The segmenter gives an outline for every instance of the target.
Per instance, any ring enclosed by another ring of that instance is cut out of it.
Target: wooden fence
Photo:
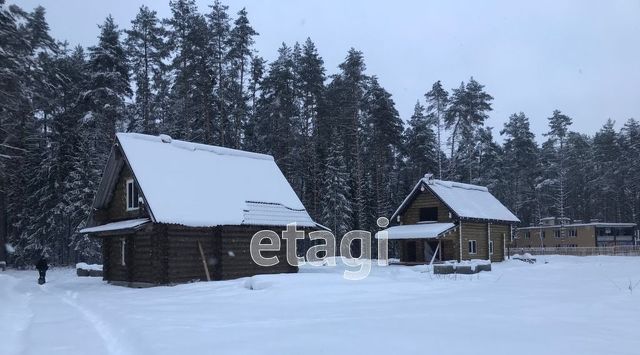
[[[540,248],[542,247],[526,248],[509,248],[508,253],[510,257],[516,254],[521,254],[528,253],[532,255],[562,255],[585,256],[603,255],[614,256],[640,256],[640,246],[611,246],[607,247],[548,247]]]

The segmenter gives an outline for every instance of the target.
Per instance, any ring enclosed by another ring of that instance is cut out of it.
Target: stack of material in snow
[[[478,273],[481,271],[491,271],[491,262],[488,260],[472,259],[474,260],[457,262],[453,261],[448,261],[442,264],[437,264],[433,265],[433,274],[473,274]]]
[[[6,262],[4,261],[0,261],[0,269],[1,271],[5,271],[6,269]]]
[[[77,263],[76,266],[77,276],[82,277],[101,277],[103,276],[102,265],[95,264]]]
[[[525,253],[521,255],[519,254],[515,254],[511,257],[515,260],[518,260],[530,263],[534,263],[536,262],[536,258],[535,258],[529,253]]]

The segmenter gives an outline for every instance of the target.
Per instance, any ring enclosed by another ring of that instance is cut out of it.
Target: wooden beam
[[[198,241],[198,246],[202,261],[206,276],[207,280],[207,281],[211,281],[211,279],[207,264],[203,250],[202,246],[200,241]]]

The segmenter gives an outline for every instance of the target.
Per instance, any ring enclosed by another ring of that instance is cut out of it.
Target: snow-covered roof
[[[293,209],[278,203],[269,203],[246,201],[246,208],[244,211],[243,224],[260,225],[270,225],[283,226],[289,223],[295,222],[299,225],[314,225],[313,221],[304,209]]]
[[[271,156],[226,148],[194,143],[172,139],[166,135],[154,136],[131,133],[117,133],[117,140],[135,177],[154,222],[199,227],[208,227],[222,225],[285,225],[290,222],[295,222],[304,227],[316,227],[299,199]]]
[[[398,214],[402,212],[409,204],[422,187],[428,189],[460,218],[465,219],[478,219],[511,222],[521,222],[514,214],[489,192],[487,188],[482,186],[446,181],[435,179],[426,176],[417,183],[412,191],[394,213],[391,219],[394,220]]]
[[[635,227],[638,225],[635,223],[618,223],[614,222],[610,223],[604,222],[592,222],[588,223],[570,223],[564,224],[544,225],[540,225],[525,227],[518,228],[518,230],[535,230],[551,228],[563,228],[584,227],[591,226],[605,228],[626,228]]]
[[[137,219],[127,220],[109,223],[103,225],[81,229],[79,233],[97,233],[111,231],[126,230],[135,229],[151,221],[147,218],[143,218],[141,219]]]
[[[386,234],[380,232],[376,233],[376,239],[430,239],[442,237],[446,232],[455,228],[455,224],[451,223],[421,223],[417,224],[393,226],[381,232],[386,232]]]

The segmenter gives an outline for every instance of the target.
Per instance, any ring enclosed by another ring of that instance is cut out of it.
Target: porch
[[[450,251],[454,248],[452,239],[445,238],[455,232],[457,228],[455,224],[451,223],[420,223],[418,224],[394,226],[387,229],[376,234],[376,238],[381,239],[387,239],[398,243],[400,261],[393,264],[408,265],[416,265],[440,263],[445,260],[451,259]]]

